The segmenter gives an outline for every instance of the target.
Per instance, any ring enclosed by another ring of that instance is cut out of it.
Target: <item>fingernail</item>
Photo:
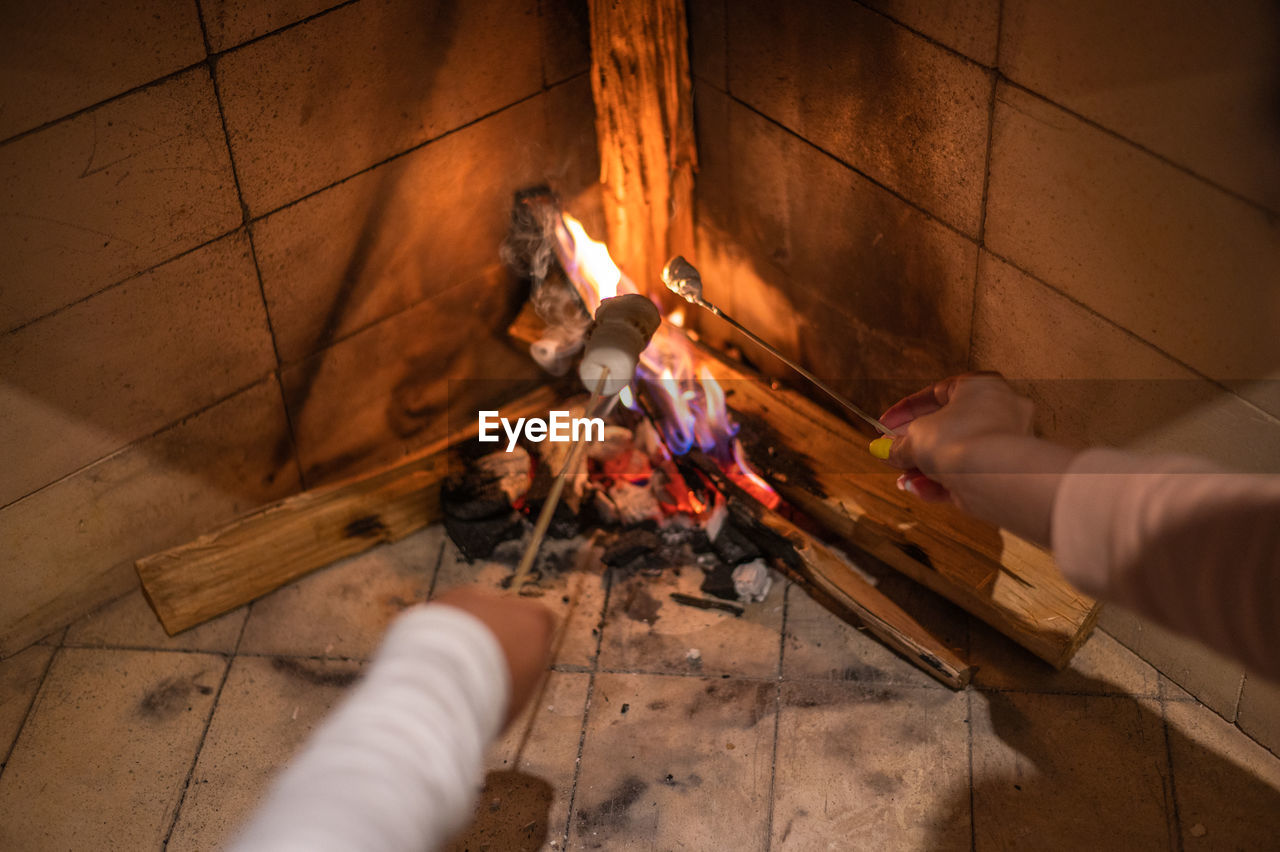
[[[894,437],[885,435],[875,439],[869,445],[869,450],[872,456],[881,460],[888,460],[894,439]]]
[[[904,474],[899,481],[899,487],[904,491],[914,496],[919,497],[919,493],[913,481],[910,476]]]
[[[907,491],[907,474],[902,474],[897,478],[896,483],[898,490]]]

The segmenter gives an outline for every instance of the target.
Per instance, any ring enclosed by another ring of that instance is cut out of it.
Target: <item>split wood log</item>
[[[1057,668],[1064,668],[1092,631],[1101,606],[1076,590],[1065,581],[1049,553],[1017,536],[942,504],[927,504],[896,489],[897,474],[869,455],[867,442],[855,426],[803,396],[691,340],[707,358],[711,371],[726,391],[728,404],[740,424],[747,458],[787,502],[841,538],[965,609]],[[508,330],[512,337],[529,344],[540,335],[540,322],[528,307]]]
[[[1062,576],[1050,553],[1013,534],[976,519],[949,505],[924,503],[896,488],[897,474],[869,455],[866,438],[850,423],[794,391],[768,381],[707,348],[699,347],[712,361],[711,371],[725,388],[729,407],[742,425],[741,437],[748,460],[787,502],[828,529],[973,614],[1056,667],[1064,668],[1090,633],[1100,612],[1097,602],[1075,590]]]
[[[473,423],[401,462],[337,483],[301,493],[260,509],[192,542],[137,561],[136,568],[146,597],[170,636],[249,602],[334,561],[359,554],[377,544],[401,539],[440,518],[440,486],[450,471],[451,447],[474,436],[477,425]],[[541,416],[557,404],[563,395],[552,386],[542,386],[503,408],[504,417]]]
[[[696,161],[685,0],[590,0],[591,81],[596,111],[596,125],[610,252],[643,293],[661,292],[659,275],[662,263],[673,254],[689,254],[693,247],[693,178]]]
[[[736,528],[806,589],[818,589],[843,612],[836,613],[843,618],[850,613],[873,634],[923,671],[953,689],[963,688],[971,679],[974,669],[942,641],[855,571],[833,550],[778,513],[757,502],[731,482],[714,461],[695,450],[688,454],[690,459],[728,499],[728,508]]]

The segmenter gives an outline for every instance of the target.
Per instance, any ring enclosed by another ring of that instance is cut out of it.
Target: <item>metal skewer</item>
[[[773,346],[704,298],[702,294],[702,284],[700,275],[696,268],[681,256],[674,256],[664,267],[662,273],[663,281],[670,290],[689,302],[704,308],[728,323],[797,372],[845,408],[884,435],[897,436],[896,432],[845,398],[818,377],[780,352]]]

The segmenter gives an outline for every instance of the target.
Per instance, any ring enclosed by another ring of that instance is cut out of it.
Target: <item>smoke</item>
[[[518,275],[529,280],[531,285],[530,303],[546,325],[542,338],[531,345],[531,356],[545,370],[555,376],[565,375],[581,348],[592,320],[578,293],[555,261],[556,227],[561,222],[559,208],[553,193],[546,186],[517,192],[511,215],[510,227],[499,253],[504,263]]]

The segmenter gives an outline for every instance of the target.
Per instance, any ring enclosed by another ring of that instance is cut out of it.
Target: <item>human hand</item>
[[[985,372],[964,374],[944,379],[909,396],[890,407],[880,419],[884,425],[898,432],[888,452],[887,463],[907,471],[899,480],[899,486],[929,502],[958,502],[946,484],[956,475],[964,472],[966,454],[975,441],[997,436],[1022,437],[1032,435],[1033,403],[1015,392],[998,374]]]
[[[432,601],[465,611],[483,622],[497,639],[507,663],[511,681],[511,695],[504,726],[514,720],[533,695],[550,662],[552,640],[557,619],[547,608],[533,600],[512,596],[499,596],[468,588],[462,588],[445,593]]]

